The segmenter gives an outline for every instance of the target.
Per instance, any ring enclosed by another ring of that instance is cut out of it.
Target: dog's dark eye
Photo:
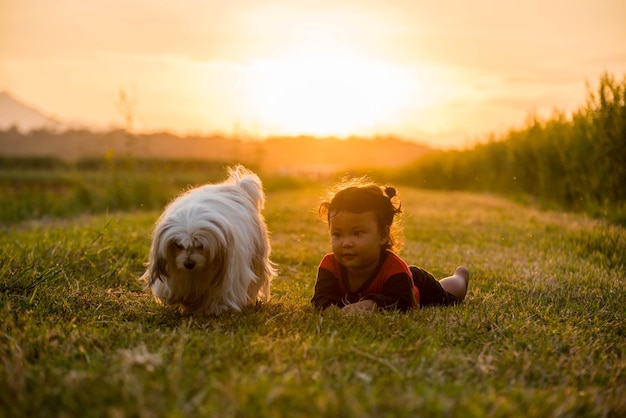
[[[196,243],[195,246],[195,248],[199,250],[203,250],[203,244],[201,243]]]
[[[179,248],[179,250],[184,248],[183,245],[177,242],[175,242],[174,245],[178,250]]]

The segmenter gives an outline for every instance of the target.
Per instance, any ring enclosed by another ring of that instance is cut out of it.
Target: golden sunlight
[[[406,104],[420,96],[419,88],[409,74],[397,67],[369,60],[364,56],[331,48],[327,45],[320,44],[304,52],[288,54],[275,59],[255,62],[252,66],[253,81],[250,104],[260,123],[275,133],[291,135],[298,134],[345,136],[357,133],[376,133],[398,122],[398,112]]]

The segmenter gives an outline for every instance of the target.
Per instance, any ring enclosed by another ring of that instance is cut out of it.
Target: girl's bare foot
[[[459,302],[465,298],[467,291],[469,280],[470,275],[468,269],[464,266],[459,266],[455,271],[455,275],[440,280],[440,283],[444,290],[452,294],[456,297]]]
[[[459,275],[463,277],[465,280],[466,287],[468,285],[470,276],[468,269],[464,266],[459,266],[455,271],[455,275]]]

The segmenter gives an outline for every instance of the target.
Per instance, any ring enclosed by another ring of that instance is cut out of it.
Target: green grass
[[[438,417],[614,417],[626,415],[626,229],[576,215],[535,211],[492,196],[457,193],[442,193],[401,188],[405,245],[401,256],[441,277],[452,273],[458,264],[467,264],[472,274],[468,298],[459,306],[416,310],[406,314],[387,312],[345,317],[338,313],[321,316],[310,307],[318,260],[330,249],[325,225],[317,221],[315,209],[323,190],[314,187],[288,190],[269,191],[265,214],[272,234],[274,260],[281,271],[272,286],[272,301],[219,317],[187,315],[156,304],[137,281],[148,253],[151,228],[160,211],[131,211],[9,223],[0,232],[0,416],[102,416],[339,417]]]

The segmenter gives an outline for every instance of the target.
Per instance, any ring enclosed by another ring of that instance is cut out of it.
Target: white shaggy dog
[[[270,282],[277,275],[269,258],[271,249],[266,224],[261,212],[264,206],[264,194],[262,184],[258,176],[240,165],[229,169],[230,178],[221,184],[209,184],[190,190],[177,198],[167,206],[155,226],[147,269],[142,278],[157,300],[165,304],[179,305],[191,312],[207,312],[219,314],[229,310],[240,311],[242,307],[270,297]]]

